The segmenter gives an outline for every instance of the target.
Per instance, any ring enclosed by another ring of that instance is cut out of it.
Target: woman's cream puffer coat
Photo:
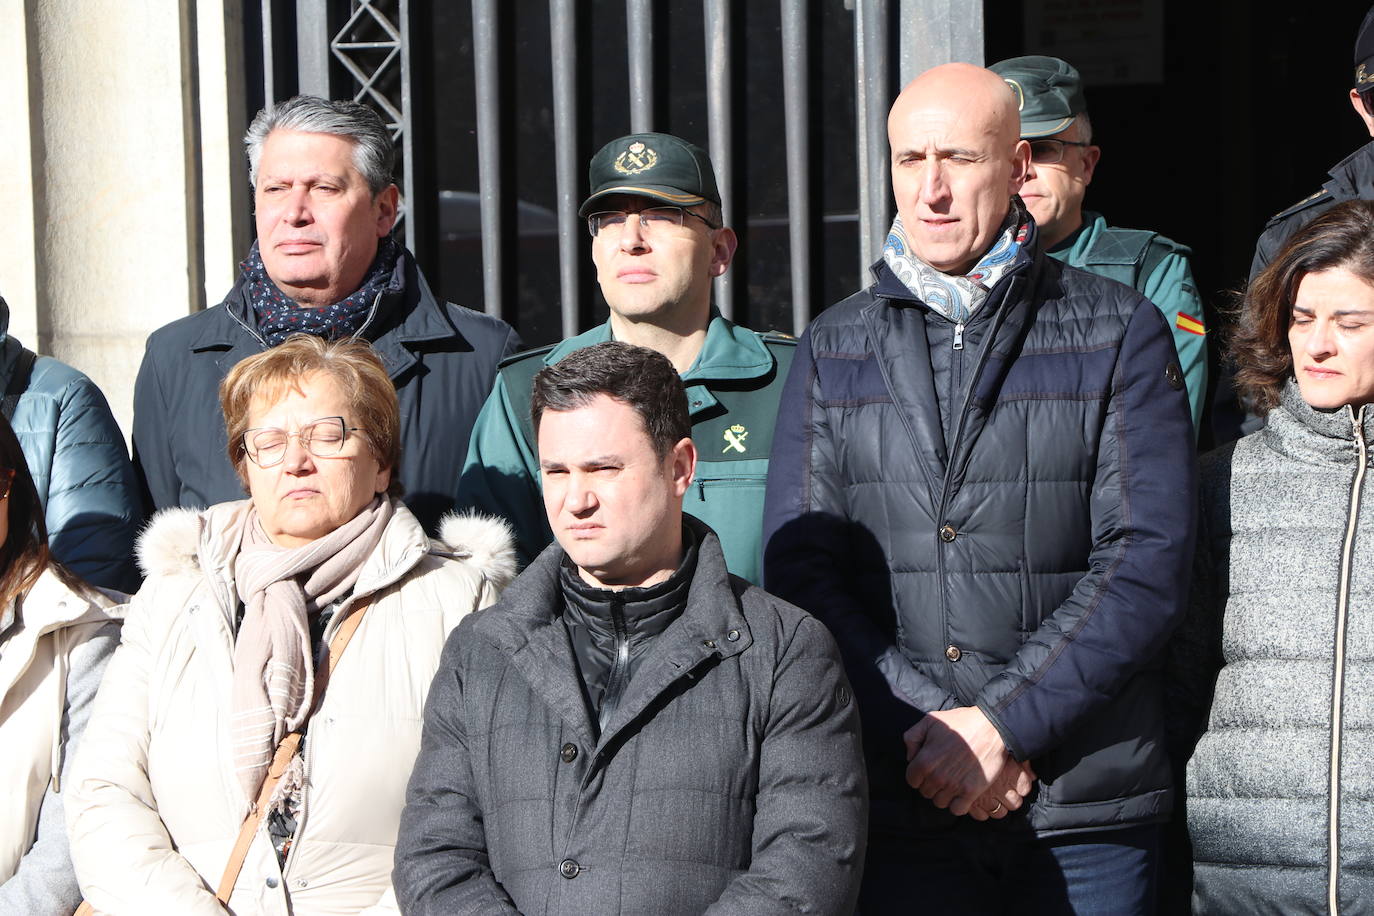
[[[249,806],[231,768],[228,733],[237,596],[231,579],[233,546],[221,536],[250,505],[245,500],[200,511],[171,510],[156,517],[140,540],[140,561],[148,578],[128,609],[122,643],[110,663],[75,768],[66,810],[73,858],[83,892],[98,912],[117,914],[224,914],[213,895]],[[283,869],[261,827],[229,899],[235,916],[395,912],[391,880],[393,851],[407,780],[419,747],[423,705],[447,635],[465,614],[491,603],[514,574],[514,557],[505,523],[480,517],[448,517],[433,543],[407,509],[399,503],[378,547],[365,563],[349,604],[368,594],[374,596],[309,725],[304,754],[306,786],[295,842]],[[330,639],[341,612],[325,631]]]

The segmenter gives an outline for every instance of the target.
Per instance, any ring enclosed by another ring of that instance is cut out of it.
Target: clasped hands
[[[1029,763],[1018,762],[1011,755],[997,730],[978,707],[961,707],[928,713],[904,735],[908,761],[907,782],[939,808],[946,808],[955,815],[969,815],[980,822],[989,818],[999,819],[1018,809],[1032,788],[1036,777]]]

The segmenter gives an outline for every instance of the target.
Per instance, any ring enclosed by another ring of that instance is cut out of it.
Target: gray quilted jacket
[[[1187,811],[1195,862],[1194,910],[1201,913],[1374,913],[1374,566],[1374,477],[1365,468],[1374,442],[1374,409],[1319,411],[1307,406],[1290,380],[1266,428],[1205,457],[1202,469],[1202,519],[1191,609],[1171,652],[1171,724],[1188,733],[1206,728],[1187,767]]]
[[[717,536],[701,524],[698,560],[685,610],[653,643],[597,741],[563,623],[557,571],[564,552],[555,544],[545,550],[490,609],[468,616],[449,639],[426,705],[422,747],[409,786],[392,879],[406,914],[695,914],[850,913],[855,905],[864,851],[867,801],[856,711],[835,645],[822,623],[727,572]]]

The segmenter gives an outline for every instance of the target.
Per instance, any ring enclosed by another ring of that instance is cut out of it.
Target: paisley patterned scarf
[[[1013,197],[1011,207],[1001,229],[992,246],[966,275],[958,276],[943,273],[920,259],[914,252],[907,238],[900,215],[894,220],[883,249],[883,257],[889,267],[914,296],[934,311],[956,324],[965,324],[982,304],[996,284],[1017,261],[1029,231],[1029,215],[1018,197]]]

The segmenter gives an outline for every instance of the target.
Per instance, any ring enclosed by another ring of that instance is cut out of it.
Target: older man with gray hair
[[[409,507],[430,531],[455,503],[454,463],[462,458],[474,420],[491,388],[499,361],[519,348],[519,337],[503,321],[436,299],[410,253],[390,235],[398,213],[399,193],[392,176],[393,140],[378,113],[363,104],[300,96],[262,110],[244,137],[255,204],[257,239],[240,266],[242,276],[221,304],[171,323],[150,336],[136,385],[133,445],[146,508],[198,507],[243,497],[242,486],[226,457],[226,433],[216,394],[220,381],[234,364],[299,332],[329,338],[358,337],[371,341],[396,385],[402,414],[402,455],[398,470]]]

